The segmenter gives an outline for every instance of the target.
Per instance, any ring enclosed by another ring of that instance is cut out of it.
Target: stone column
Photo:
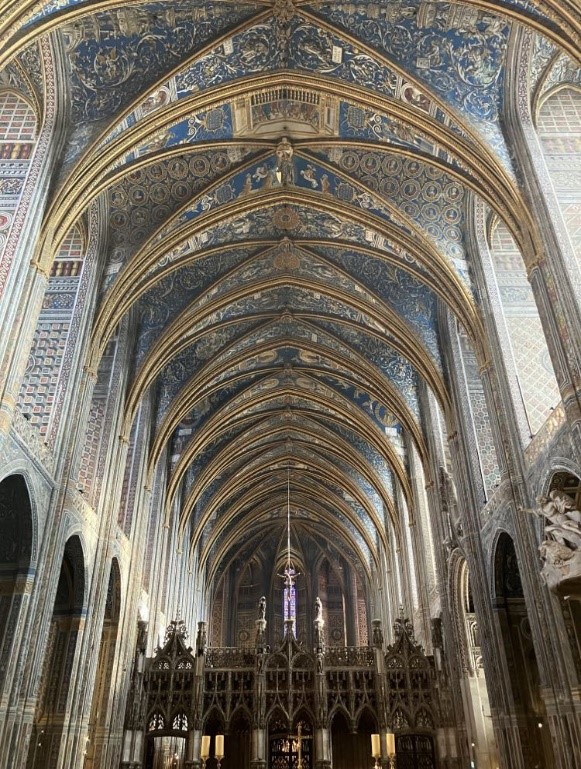
[[[480,534],[481,528],[480,511],[485,499],[467,385],[461,365],[462,355],[455,323],[448,315],[446,332],[448,355],[447,362],[450,372],[458,429],[448,428],[450,432],[448,439],[457,491],[457,507],[461,514],[454,535],[455,545],[459,547],[467,562],[473,587],[472,591],[482,639],[482,653],[489,691],[497,744],[499,752],[499,765],[519,769],[525,769],[518,726],[514,714],[514,702],[509,683],[509,671],[500,629],[493,612],[486,558]],[[496,445],[501,472],[508,474],[508,467],[503,461],[503,446]],[[462,761],[470,760],[468,745],[459,744]],[[485,393],[490,397],[486,382],[482,382]],[[492,418],[497,410],[488,408]],[[453,630],[449,624],[450,638],[454,638]],[[506,404],[506,413],[510,413],[510,405]],[[456,672],[459,683],[460,675],[457,667]],[[499,717],[494,720],[495,712]]]
[[[188,733],[186,760],[185,765],[186,769],[195,769],[200,766],[200,761],[204,688],[205,657],[207,645],[207,623],[199,620],[195,646],[196,658],[191,706],[191,716],[190,729]]]
[[[380,619],[374,619],[371,621],[372,627],[372,634],[371,643],[373,647],[375,660],[375,682],[377,705],[377,716],[378,720],[380,737],[381,757],[380,761],[383,769],[388,769],[389,765],[389,758],[387,750],[386,732],[391,728],[391,720],[387,708],[387,701],[385,679],[385,662],[383,650],[383,645],[384,639],[382,629],[382,624]]]
[[[315,724],[314,747],[315,769],[330,769],[331,765],[330,736],[328,726],[327,685],[326,679],[325,658],[324,621],[322,617],[322,606],[318,596],[315,603],[314,636],[314,649],[316,658],[315,687],[315,712],[316,720]]]
[[[438,754],[443,765],[448,769],[458,769],[467,765],[469,756],[460,752],[466,745],[466,735],[465,717],[459,684],[461,677],[462,663],[459,645],[455,636],[454,609],[450,599],[449,582],[450,558],[449,543],[454,535],[454,523],[459,519],[455,491],[446,467],[442,428],[438,415],[434,396],[423,383],[420,388],[421,404],[426,426],[430,467],[424,469],[426,476],[426,492],[434,545],[435,576],[438,592],[441,597],[441,618],[432,619],[432,642],[438,685],[440,692],[440,727],[437,733]]]
[[[202,734],[201,730],[196,728],[191,728],[188,733],[185,765],[185,769],[197,769],[200,765],[201,738]]]
[[[251,744],[251,759],[250,764],[253,769],[266,769],[267,762],[266,753],[266,729],[262,728],[254,727],[252,731]]]
[[[142,765],[144,746],[144,711],[145,705],[143,685],[143,679],[148,630],[148,622],[139,619],[138,624],[138,633],[131,685],[128,696],[127,711],[123,736],[120,763],[121,769],[138,769]]]
[[[330,769],[331,765],[331,743],[330,730],[326,727],[317,727],[315,731],[315,742],[314,746],[315,752],[315,769]]]
[[[266,632],[267,620],[265,619],[266,613],[266,599],[262,597],[259,603],[259,618],[255,620],[256,634],[255,646],[256,658],[254,694],[254,718],[251,742],[251,769],[266,769],[267,762],[266,741],[266,725],[265,721],[266,711],[266,674],[265,670],[267,655]]]
[[[357,589],[356,574],[349,564],[345,563],[343,573],[345,596],[345,605],[347,609],[345,618],[346,632],[345,644],[348,646],[356,646],[359,639]]]
[[[143,741],[143,730],[127,730],[124,734],[122,752],[122,756],[120,765],[121,769],[141,769],[144,748]]]
[[[421,465],[412,441],[406,434],[405,443],[410,471],[410,479],[413,495],[413,509],[408,505],[408,519],[417,576],[419,618],[415,618],[416,630],[416,636],[423,646],[427,654],[431,653],[430,612],[432,607],[431,592],[435,585],[434,575],[429,563],[430,552],[433,548],[431,533],[425,519],[425,491],[421,484],[423,478]]]

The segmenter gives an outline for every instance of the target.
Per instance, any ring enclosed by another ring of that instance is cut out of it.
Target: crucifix
[[[297,734],[289,734],[289,745],[291,748],[293,743],[296,739],[298,759],[297,763],[297,769],[303,769],[302,746],[302,741],[305,740],[312,739],[312,735],[303,735],[302,730],[302,724],[300,721],[297,726]]]

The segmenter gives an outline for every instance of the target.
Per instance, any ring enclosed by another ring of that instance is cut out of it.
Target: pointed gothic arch
[[[61,748],[61,738],[68,722],[74,669],[76,661],[78,637],[85,606],[85,561],[80,536],[72,535],[66,542],[62,558],[51,623],[44,656],[42,676],[37,701],[27,762],[28,769],[53,769],[58,765]]]
[[[546,742],[546,730],[539,729],[538,724],[546,722],[546,715],[541,690],[540,675],[533,642],[518,559],[513,539],[507,532],[503,531],[498,537],[494,557],[495,612],[500,628],[512,694],[520,720],[519,730],[523,754],[531,767],[538,763],[538,756],[543,756],[543,766],[552,767],[552,749]]]
[[[460,652],[459,657],[462,667],[462,675],[460,684],[462,689],[462,699],[466,716],[468,737],[478,764],[497,761],[497,750],[492,725],[488,689],[482,661],[480,634],[477,615],[475,609],[468,565],[464,556],[458,548],[452,552],[449,563],[449,591],[451,612],[455,628],[455,634]],[[418,714],[416,714],[416,726],[418,726]]]
[[[3,688],[7,674],[12,666],[9,662],[13,651],[16,630],[20,624],[19,619],[26,608],[27,600],[32,579],[31,564],[33,552],[33,511],[27,483],[23,475],[16,474],[7,477],[0,481],[0,693]]]

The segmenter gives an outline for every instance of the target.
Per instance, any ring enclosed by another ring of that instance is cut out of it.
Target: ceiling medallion
[[[275,210],[272,216],[272,223],[276,228],[287,231],[293,230],[299,227],[301,223],[299,215],[291,206],[285,205]]]
[[[294,249],[290,240],[284,238],[277,252],[273,262],[275,269],[282,271],[295,271],[300,267],[301,261],[300,257]]]

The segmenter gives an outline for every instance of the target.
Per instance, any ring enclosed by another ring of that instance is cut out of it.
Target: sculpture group
[[[524,512],[530,512],[545,519],[544,538],[539,547],[539,552],[544,564],[541,573],[547,585],[552,589],[557,589],[563,581],[570,581],[581,577],[581,513],[575,506],[574,500],[562,490],[552,489],[547,497],[541,497],[537,499],[538,507]]]

